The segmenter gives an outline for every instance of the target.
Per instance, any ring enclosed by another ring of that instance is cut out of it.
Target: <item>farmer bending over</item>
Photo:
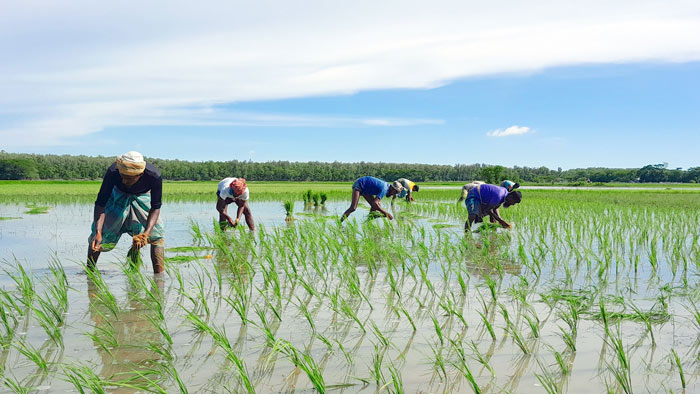
[[[522,195],[520,191],[515,191],[509,192],[506,187],[487,184],[479,184],[469,190],[465,203],[469,214],[468,220],[465,223],[465,232],[469,232],[473,222],[481,223],[484,216],[488,215],[492,222],[496,221],[509,230],[512,226],[500,217],[498,208],[502,205],[506,208],[521,201]]]
[[[400,178],[395,182],[399,182],[402,185],[403,189],[401,192],[396,195],[394,195],[392,199],[392,204],[396,198],[404,198],[405,196],[407,202],[415,201],[412,196],[412,192],[419,190],[419,186],[413,182],[405,178]]]
[[[347,218],[350,214],[356,210],[359,200],[360,195],[370,204],[370,212],[378,211],[391,220],[394,219],[392,215],[381,208],[380,200],[386,196],[394,196],[401,192],[403,187],[397,180],[391,184],[375,177],[367,176],[356,179],[352,187],[352,192],[351,205],[344,213],[341,218],[341,222]]]
[[[162,191],[162,180],[160,172],[152,165],[145,162],[143,157],[139,152],[130,151],[118,157],[105,173],[94,207],[94,220],[90,237],[87,264],[89,269],[93,269],[102,251],[109,251],[114,248],[123,234],[127,233],[133,237],[133,243],[128,255],[133,265],[138,260],[139,250],[148,243],[152,244],[150,250],[154,274],[164,271],[164,230],[160,215]]]
[[[224,179],[219,182],[217,193],[217,201],[216,208],[219,213],[219,223],[223,230],[227,225],[235,228],[238,224],[242,215],[245,215],[246,224],[252,232],[255,230],[254,220],[247,202],[249,198],[249,191],[244,178],[229,177]],[[238,206],[236,218],[234,221],[227,213],[227,205],[234,203]]]
[[[467,196],[469,191],[476,186],[485,184],[485,182],[479,181],[473,181],[466,184],[462,187],[462,192],[461,196],[458,200],[459,203],[464,200]],[[519,183],[513,182],[509,180],[504,180],[499,186],[504,187],[510,192],[520,187]]]

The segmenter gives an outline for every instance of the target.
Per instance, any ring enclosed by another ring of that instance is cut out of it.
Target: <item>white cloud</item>
[[[516,135],[520,135],[535,132],[529,127],[523,127],[515,125],[509,127],[505,129],[498,129],[487,132],[487,135],[493,137],[503,137]]]
[[[464,77],[511,72],[530,72],[561,65],[650,61],[678,62],[700,60],[700,1],[623,0],[614,2],[598,0],[584,2],[555,0],[534,2],[506,1],[493,4],[461,0],[437,2],[374,1],[334,2],[319,0],[303,2],[223,1],[173,3],[163,0],[109,4],[88,0],[0,2],[0,92],[0,138],[23,138],[28,142],[59,143],[67,137],[78,136],[121,124],[182,124],[187,121],[216,122],[227,115],[214,104],[222,103],[351,93],[369,89],[430,88]],[[211,112],[191,118],[191,107],[209,108]],[[392,119],[367,120],[367,126],[397,123]],[[303,119],[292,117],[291,124],[303,123]]]

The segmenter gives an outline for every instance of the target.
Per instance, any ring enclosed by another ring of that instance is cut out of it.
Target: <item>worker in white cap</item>
[[[160,172],[151,164],[146,162],[139,152],[131,151],[117,157],[115,162],[107,169],[95,203],[93,224],[89,242],[87,266],[93,270],[101,252],[111,250],[116,246],[123,233],[133,236],[132,246],[129,252],[130,261],[134,264],[139,260],[139,250],[147,244],[151,244],[151,257],[154,273],[161,273],[164,269],[164,234],[160,213],[162,202],[162,178]]]

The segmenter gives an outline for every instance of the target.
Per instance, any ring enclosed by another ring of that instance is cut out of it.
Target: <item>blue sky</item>
[[[661,6],[652,1],[592,2],[581,8],[573,2],[510,3],[501,7],[465,2],[448,2],[432,6],[390,1],[378,8],[371,2],[358,2],[351,11],[339,3],[321,2],[306,9],[282,5],[271,13],[266,5],[243,2],[214,2],[215,7],[161,9],[167,3],[125,3],[107,11],[94,3],[78,1],[0,5],[10,23],[0,27],[0,148],[12,152],[58,153],[114,156],[128,150],[139,150],[147,156],[191,160],[385,161],[451,164],[466,163],[560,167],[635,167],[667,161],[671,167],[700,167],[700,5],[682,0]]]

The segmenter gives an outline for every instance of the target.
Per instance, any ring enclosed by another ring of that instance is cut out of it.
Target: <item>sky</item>
[[[488,164],[573,168],[602,166],[631,168],[667,161],[671,168],[700,166],[700,1],[502,1],[494,4],[472,1],[320,1],[288,2],[250,1],[150,1],[146,2],[42,1],[0,2],[0,150],[19,152],[115,156],[132,149],[151,157],[191,160],[367,161],[448,164]]]

